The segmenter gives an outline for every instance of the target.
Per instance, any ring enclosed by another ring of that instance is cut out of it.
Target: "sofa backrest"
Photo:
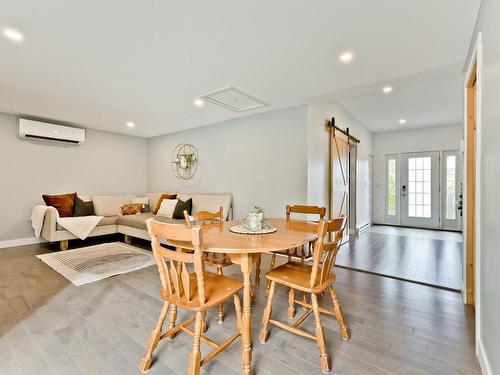
[[[115,216],[121,214],[121,207],[123,204],[130,203],[132,199],[136,195],[97,195],[92,197],[92,202],[93,200],[95,214],[98,216]]]
[[[219,210],[219,207],[223,207],[224,220],[227,220],[230,210],[232,206],[232,194],[182,194],[177,194],[177,198],[185,201],[190,198],[192,198],[192,215],[194,215],[200,211],[205,211],[214,212]]]

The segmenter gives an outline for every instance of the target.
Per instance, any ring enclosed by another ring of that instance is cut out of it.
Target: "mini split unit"
[[[85,129],[78,128],[54,124],[20,118],[18,121],[18,137],[24,139],[50,141],[71,144],[77,145],[82,144],[85,140]]]

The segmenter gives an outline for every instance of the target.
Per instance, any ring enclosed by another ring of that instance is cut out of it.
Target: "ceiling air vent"
[[[234,87],[226,87],[228,88],[221,89],[202,96],[200,98],[206,101],[219,105],[237,112],[241,112],[261,108],[269,105],[269,104],[253,97],[238,89]]]

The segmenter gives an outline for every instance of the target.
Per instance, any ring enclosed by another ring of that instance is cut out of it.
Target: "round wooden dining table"
[[[288,219],[267,219],[270,224],[277,228],[276,232],[268,234],[240,234],[231,232],[229,228],[241,224],[238,220],[222,222],[221,224],[206,224],[202,226],[203,250],[207,252],[227,254],[233,263],[240,265],[243,276],[243,301],[241,335],[242,367],[242,374],[248,375],[252,373],[251,365],[252,359],[252,322],[251,299],[251,287],[250,276],[254,263],[260,254],[270,252],[286,250],[301,246],[317,238],[318,223],[313,222]],[[192,249],[192,244],[183,242],[169,241],[172,245],[186,249]]]

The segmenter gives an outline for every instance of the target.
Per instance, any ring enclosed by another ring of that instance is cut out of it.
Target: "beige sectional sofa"
[[[181,223],[185,220],[180,220],[172,219],[156,215],[152,212],[159,198],[162,193],[147,193],[136,197],[148,197],[150,210],[137,215],[121,215],[121,206],[126,203],[130,203],[136,195],[102,195],[90,197],[94,204],[94,208],[96,216],[104,216],[97,226],[90,232],[89,237],[93,237],[111,234],[120,233],[125,235],[125,241],[130,242],[131,237],[142,238],[140,239],[151,240],[146,228],[146,220],[152,218],[164,222],[177,222]],[[177,197],[182,200],[186,200],[192,198],[192,216],[201,211],[217,211],[222,205],[225,218],[225,220],[232,218],[232,194],[177,194]],[[41,234],[42,238],[50,242],[60,242],[61,251],[68,248],[68,240],[77,238],[69,232],[61,227],[57,223],[57,211],[54,209],[48,209],[45,214],[44,222]]]

